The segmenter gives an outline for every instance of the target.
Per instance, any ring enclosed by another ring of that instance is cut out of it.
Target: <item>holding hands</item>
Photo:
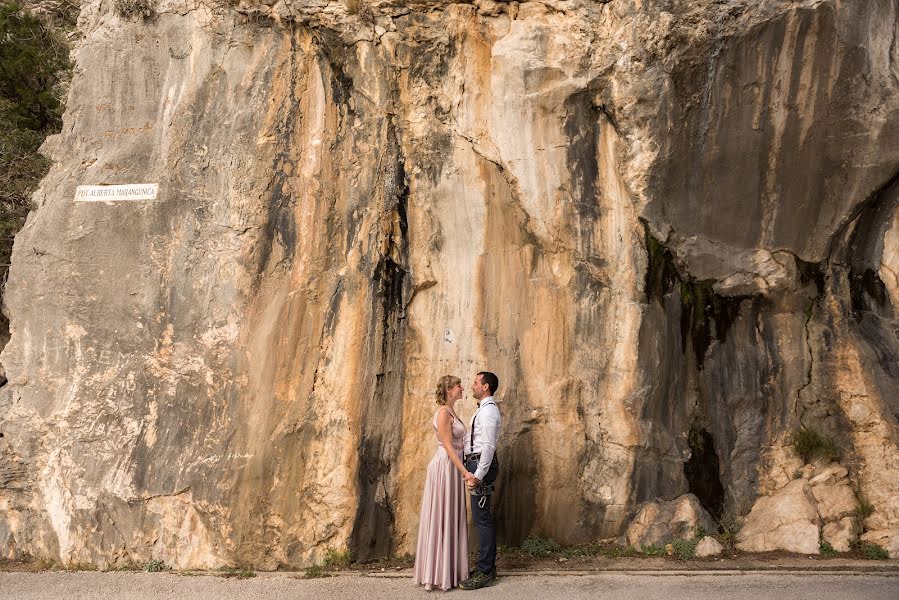
[[[466,472],[463,476],[465,482],[468,489],[474,489],[476,485],[481,482],[470,472]]]

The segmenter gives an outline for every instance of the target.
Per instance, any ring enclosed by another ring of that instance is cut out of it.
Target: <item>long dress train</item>
[[[439,588],[443,590],[451,589],[468,577],[468,534],[466,500],[467,492],[464,481],[438,437],[438,449],[428,466],[422,501],[414,574],[414,583],[425,585],[426,589]],[[454,418],[452,424],[452,451],[462,458],[464,443],[465,427],[458,418]],[[438,410],[434,417],[433,425],[436,436]]]

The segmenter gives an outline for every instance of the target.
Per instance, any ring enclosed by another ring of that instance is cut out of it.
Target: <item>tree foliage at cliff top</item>
[[[23,224],[29,208],[29,196],[48,169],[50,163],[37,152],[46,135],[60,131],[62,108],[62,82],[71,68],[68,56],[68,47],[60,26],[71,26],[77,10],[77,4],[65,1],[44,8],[44,18],[40,18],[28,9],[14,3],[0,0],[0,264],[7,265],[14,235]]]

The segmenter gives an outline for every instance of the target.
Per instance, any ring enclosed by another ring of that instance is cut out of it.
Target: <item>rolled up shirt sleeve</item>
[[[494,405],[489,405],[478,414],[477,434],[480,440],[480,458],[474,476],[482,482],[489,469],[495,453],[500,429],[500,414],[498,408]]]

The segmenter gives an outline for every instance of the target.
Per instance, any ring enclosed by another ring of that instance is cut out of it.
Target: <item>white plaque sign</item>
[[[84,202],[99,201],[103,202],[118,201],[129,201],[152,200],[156,199],[159,185],[155,183],[147,183],[143,184],[103,185],[84,185],[76,187],[75,202]]]

